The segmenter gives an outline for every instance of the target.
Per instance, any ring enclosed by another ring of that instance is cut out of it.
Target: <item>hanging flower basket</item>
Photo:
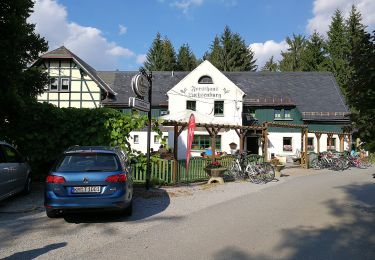
[[[234,150],[237,149],[237,144],[233,142],[229,144],[230,148],[230,149]]]

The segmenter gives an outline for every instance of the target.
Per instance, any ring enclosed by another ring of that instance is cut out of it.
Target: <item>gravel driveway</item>
[[[44,215],[42,185],[36,185],[33,193],[28,196],[18,196],[0,203],[0,257],[11,257],[7,259],[31,258],[35,257],[46,258],[69,258],[69,251],[74,255],[80,252],[89,251],[113,240],[121,238],[125,241],[142,232],[146,232],[153,227],[167,221],[172,225],[182,220],[189,214],[217,204],[222,203],[247,194],[261,191],[295,178],[299,178],[308,175],[324,174],[328,171],[304,170],[297,168],[283,170],[284,177],[279,180],[262,185],[257,185],[246,182],[233,182],[222,185],[195,185],[154,189],[147,193],[142,189],[138,189],[135,195],[133,216],[127,217],[107,213],[89,214],[77,214],[69,215],[59,219],[49,219]],[[355,174],[355,169],[339,174]],[[372,168],[364,171],[374,171]]]

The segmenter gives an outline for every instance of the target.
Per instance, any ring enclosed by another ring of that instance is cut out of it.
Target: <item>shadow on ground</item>
[[[324,203],[332,215],[336,217],[340,223],[321,228],[312,227],[308,225],[282,231],[282,242],[272,249],[272,252],[264,252],[260,254],[251,254],[248,250],[244,250],[240,248],[230,247],[220,250],[214,255],[214,259],[220,260],[231,259],[297,259],[375,259],[375,183],[357,185],[356,184],[338,187],[335,188],[343,190],[346,195],[344,199],[324,201]],[[251,247],[251,242],[248,246]]]
[[[302,259],[306,258],[317,259],[375,259],[375,184],[367,184],[365,185],[351,185],[337,188],[345,191],[347,197],[345,201],[330,200],[325,202],[332,215],[340,219],[340,223],[321,229],[317,229],[309,227],[302,227],[292,230],[287,230],[283,232],[283,242],[278,246],[277,250],[290,249],[293,253],[292,259]]]
[[[170,198],[168,194],[165,190],[157,188],[151,189],[147,191],[141,188],[137,188],[134,193],[133,210],[132,216],[124,216],[123,214],[116,212],[84,212],[68,213],[64,215],[65,221],[69,223],[100,223],[117,222],[134,221],[143,220],[162,212],[169,206],[170,202]]]
[[[13,255],[3,258],[5,260],[9,260],[28,259],[33,259],[38,257],[51,251],[55,250],[59,248],[65,247],[68,244],[65,242],[61,242],[63,243],[56,243],[45,246],[41,248],[34,249],[21,252],[14,253]]]
[[[88,228],[89,225],[97,223],[108,223],[142,221],[169,221],[178,219],[180,217],[159,217],[149,218],[165,210],[170,204],[170,198],[167,192],[162,189],[152,189],[148,192],[143,189],[137,189],[134,194],[133,211],[133,215],[129,217],[113,212],[72,213],[65,216],[64,218],[52,219],[47,218],[44,212],[43,201],[43,188],[37,187],[29,196],[17,196],[1,202],[0,211],[0,237],[7,237],[12,239],[0,239],[0,248],[11,247],[14,242],[20,237],[34,233],[44,234],[52,238],[60,236],[61,232],[75,234],[82,229]],[[107,234],[115,232],[111,225],[99,225],[98,228],[100,233]],[[75,225],[81,223],[84,225]],[[32,208],[30,210],[23,210]]]

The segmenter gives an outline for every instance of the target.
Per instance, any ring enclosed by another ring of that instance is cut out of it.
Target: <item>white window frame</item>
[[[49,87],[49,91],[58,92],[59,90],[59,82],[58,77],[50,77]],[[56,86],[56,89],[52,89],[52,86]]]
[[[288,136],[284,136],[282,140],[283,140],[283,148],[283,152],[292,152],[293,150],[293,137]],[[291,145],[289,145],[284,144],[284,142],[286,139],[290,139],[290,144]],[[290,150],[289,147],[289,146],[290,146]]]
[[[139,144],[139,135],[134,135],[133,138],[134,144]]]
[[[70,78],[62,77],[60,79],[60,91],[62,92],[66,92],[70,91]],[[68,82],[68,89],[63,89],[63,80],[67,80]]]

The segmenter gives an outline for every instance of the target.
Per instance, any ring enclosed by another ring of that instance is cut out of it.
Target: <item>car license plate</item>
[[[74,187],[73,186],[72,193],[100,193],[100,186],[86,186],[82,187]]]

